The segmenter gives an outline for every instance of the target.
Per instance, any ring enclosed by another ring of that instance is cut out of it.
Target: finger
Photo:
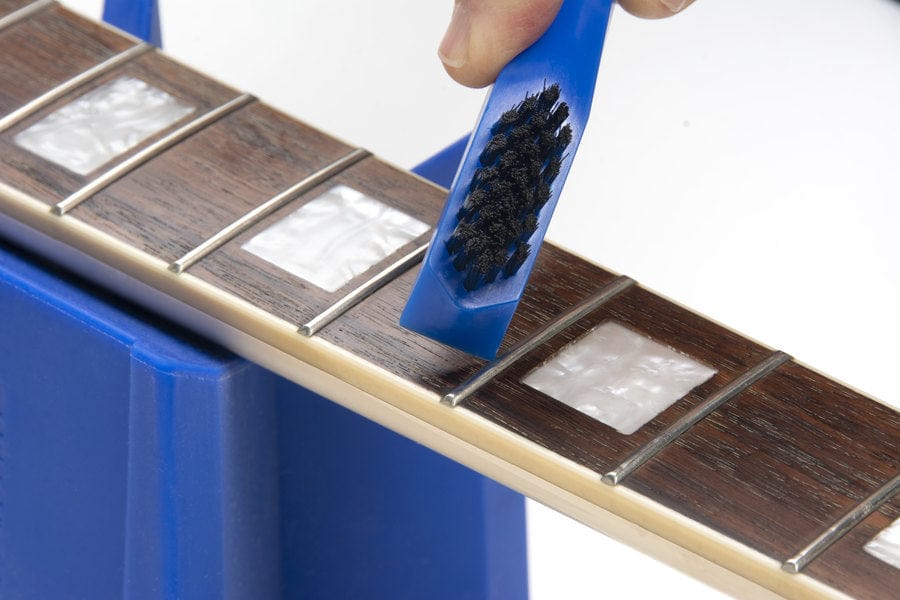
[[[456,0],[450,25],[440,46],[438,54],[450,76],[460,83],[472,87],[482,87],[493,82],[504,65],[539,38],[552,22],[563,0]]]
[[[619,4],[627,11],[636,16],[647,18],[661,18],[671,16],[683,10],[695,0],[619,0]]]

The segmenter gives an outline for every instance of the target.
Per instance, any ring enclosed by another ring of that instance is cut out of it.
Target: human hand
[[[539,38],[552,22],[563,0],[456,0],[451,22],[439,49],[439,56],[451,77],[460,83],[470,87],[482,87],[494,81],[504,65]],[[679,12],[691,4],[694,0],[619,0],[619,4],[627,11],[639,17],[654,18],[667,17]]]

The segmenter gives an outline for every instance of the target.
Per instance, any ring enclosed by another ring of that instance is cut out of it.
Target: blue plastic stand
[[[413,172],[439,185],[449,189],[468,143],[470,135],[467,134],[443,150],[414,168]]]
[[[156,46],[161,48],[161,32],[158,5],[156,0],[106,0],[104,4],[103,20],[127,32]]]
[[[0,241],[0,598],[22,600],[55,598],[126,599],[269,598],[514,599],[527,597],[523,498],[512,491],[67,274]]]

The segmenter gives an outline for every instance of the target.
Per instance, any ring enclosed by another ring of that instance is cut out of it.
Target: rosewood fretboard
[[[0,228],[10,239],[32,247],[291,378],[598,527],[609,512],[784,596],[842,593],[858,598],[889,598],[900,589],[900,571],[862,552],[862,545],[900,515],[897,488],[900,419],[895,411],[810,369],[553,245],[545,246],[500,354],[517,351],[525,339],[551,328],[546,340],[470,385],[484,363],[398,327],[398,317],[416,274],[415,259],[431,233],[421,236],[331,294],[241,249],[246,240],[337,184],[344,184],[434,225],[447,192],[179,64],[154,50],[129,51],[137,41],[45,2],[26,14],[24,0],[0,0],[0,119],[53,90],[61,90],[4,123],[0,138]],[[522,384],[521,377],[594,326],[611,319],[716,369],[714,376],[631,435],[625,435]],[[192,114],[84,177],[20,148],[13,137],[75,97],[123,75],[131,75],[196,108]],[[844,534],[805,553],[806,546],[876,494],[878,503]],[[601,299],[569,326],[552,328],[553,322],[587,299]],[[455,388],[468,395],[454,407],[439,399]],[[101,185],[92,185],[118,165],[127,165]],[[108,60],[108,66],[73,80]]]

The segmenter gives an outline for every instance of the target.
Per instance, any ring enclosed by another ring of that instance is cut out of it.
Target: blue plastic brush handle
[[[613,0],[565,0],[553,24],[539,40],[508,64],[501,72],[486,102],[459,169],[415,286],[400,320],[403,326],[475,355],[489,359],[494,357],[515,311],[534,263],[587,121],[591,106],[600,58]],[[499,277],[494,281],[468,293],[462,285],[464,274],[455,270],[444,244],[457,225],[456,213],[466,197],[469,184],[479,166],[479,155],[491,137],[491,128],[503,113],[517,105],[528,94],[538,93],[555,82],[561,87],[561,100],[570,106],[569,122],[573,136],[560,172],[552,187],[550,199],[538,214],[539,226],[529,241],[533,251],[512,278]]]

